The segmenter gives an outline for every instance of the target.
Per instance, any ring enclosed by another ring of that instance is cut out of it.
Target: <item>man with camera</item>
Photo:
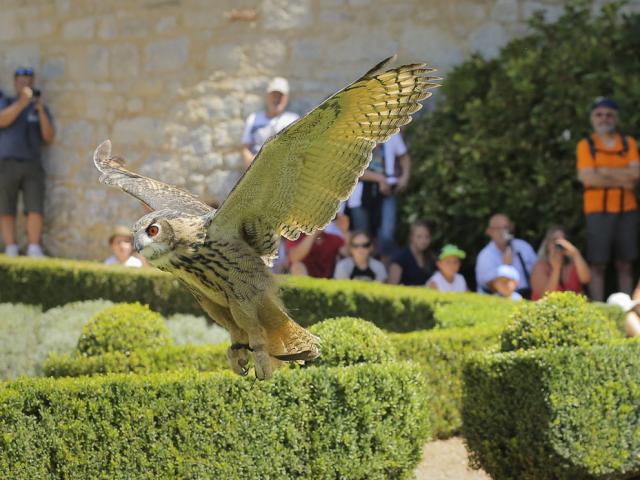
[[[531,298],[531,289],[530,274],[537,257],[531,245],[523,240],[515,238],[512,233],[513,226],[510,220],[505,214],[497,213],[491,217],[485,233],[492,239],[479,253],[476,263],[476,272],[477,292],[491,294],[496,292],[494,282],[498,277],[498,270],[501,265],[511,265],[518,271],[519,277],[516,292],[526,299]]]
[[[18,248],[15,229],[18,193],[22,191],[24,204],[27,215],[27,230],[28,242],[27,255],[34,257],[44,257],[41,245],[43,223],[45,176],[41,161],[41,147],[52,143],[55,136],[52,117],[43,100],[39,90],[34,87],[35,74],[33,68],[17,68],[14,74],[14,84],[16,96],[0,99],[0,222],[5,248],[5,255],[18,256]]]

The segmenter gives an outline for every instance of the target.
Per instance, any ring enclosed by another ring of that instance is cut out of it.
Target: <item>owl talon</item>
[[[237,344],[233,344],[230,348],[227,349],[227,357],[229,365],[233,372],[239,375],[244,376],[248,375],[248,350],[245,348],[238,348]]]

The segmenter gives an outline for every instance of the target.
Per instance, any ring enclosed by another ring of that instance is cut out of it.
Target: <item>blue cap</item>
[[[591,112],[595,109],[600,107],[604,107],[612,109],[618,111],[619,109],[618,104],[612,99],[604,97],[597,97],[593,102],[591,106]]]

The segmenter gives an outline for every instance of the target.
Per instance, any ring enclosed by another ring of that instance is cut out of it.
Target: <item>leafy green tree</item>
[[[570,3],[555,23],[547,23],[541,13],[530,19],[530,35],[512,41],[502,49],[498,57],[489,61],[476,54],[447,74],[437,108],[411,124],[406,133],[413,160],[412,185],[401,207],[404,219],[424,218],[435,222],[435,242],[455,242],[472,254],[466,268],[472,267],[474,257],[487,241],[484,232],[489,215],[498,211],[506,212],[516,224],[517,234],[537,246],[550,223],[562,223],[576,242],[581,245],[583,238],[582,190],[576,176],[575,151],[577,142],[590,131],[589,106],[596,96],[602,95],[614,97],[621,107],[620,129],[638,139],[640,120],[640,13],[626,13],[622,3],[609,4],[593,15],[591,1]]]

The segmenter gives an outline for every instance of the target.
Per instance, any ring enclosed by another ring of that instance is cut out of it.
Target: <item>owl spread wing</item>
[[[439,86],[431,82],[441,79],[427,76],[432,70],[421,64],[407,65],[381,73],[380,69],[395,57],[391,57],[375,67],[361,78],[329,98],[314,110],[267,141],[248,170],[236,185],[216,214],[210,226],[210,231],[224,229],[240,232],[261,255],[273,255],[278,242],[269,242],[269,238],[283,236],[294,240],[302,233],[310,233],[327,225],[334,217],[341,201],[348,198],[370,161],[373,149],[378,142],[383,142],[399,131],[399,127],[410,122],[410,115],[418,111],[422,106],[419,102],[430,96],[428,89]]]
[[[173,186],[138,174],[128,170],[123,166],[125,162],[122,158],[111,156],[111,142],[107,140],[98,146],[94,153],[94,163],[102,174],[99,179],[102,183],[118,187],[136,198],[154,210],[168,208],[188,214],[195,215],[201,215],[211,212],[213,209],[190,193]]]

